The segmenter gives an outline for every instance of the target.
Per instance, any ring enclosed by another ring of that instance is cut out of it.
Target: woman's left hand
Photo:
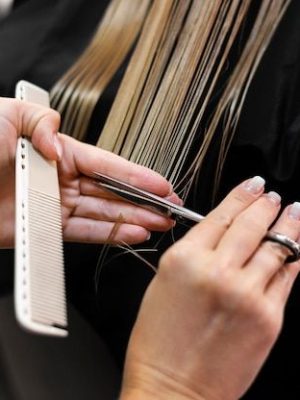
[[[160,175],[149,169],[130,162],[112,153],[90,145],[84,144],[68,136],[60,134],[59,136],[63,149],[63,158],[58,164],[58,168],[62,201],[62,210],[65,240],[87,242],[109,242],[116,243],[125,242],[129,244],[142,242],[148,239],[151,231],[164,231],[170,229],[173,225],[173,221],[147,210],[129,203],[101,188],[94,183],[92,179],[88,177],[94,171],[113,177],[137,187],[167,198],[173,202],[182,203],[173,191],[172,186]],[[117,222],[119,224],[112,237],[109,236]]]
[[[17,138],[22,134],[30,138],[34,147],[47,158],[58,162],[58,174],[61,194],[62,214],[64,239],[68,241],[101,243],[109,241],[113,243],[125,242],[129,244],[145,241],[149,236],[152,230],[162,231],[170,229],[174,223],[169,219],[123,201],[96,187],[89,177],[95,171],[119,179],[160,196],[180,204],[179,198],[174,194],[171,184],[156,172],[130,162],[116,155],[93,146],[82,143],[65,135],[58,133],[60,118],[58,113],[50,109],[35,104],[7,98],[0,98],[0,221],[0,247],[12,247],[14,242],[14,222],[15,216],[14,191],[15,187],[14,168]],[[118,224],[113,235],[110,235],[117,222]]]

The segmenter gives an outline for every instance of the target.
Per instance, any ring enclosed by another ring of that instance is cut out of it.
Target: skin
[[[236,187],[204,221],[196,225],[180,240],[167,250],[160,261],[158,272],[147,289],[129,343],[120,400],[152,399],[193,400],[237,400],[247,391],[267,357],[281,329],[286,302],[300,268],[300,261],[284,265],[289,250],[277,244],[261,240],[276,219],[273,229],[297,241],[300,231],[300,208],[294,205],[287,207],[277,219],[280,209],[280,197],[272,193],[265,194],[263,186],[256,187],[251,179]],[[156,173],[131,163],[117,156],[58,133],[59,117],[57,113],[39,106],[10,99],[0,99],[0,179],[1,183],[0,214],[0,246],[12,246],[14,232],[14,162],[17,137],[22,133],[30,137],[34,146],[47,158],[57,160],[62,200],[62,211],[65,240],[95,242],[107,241],[112,228],[122,215],[123,222],[114,237],[114,241],[138,242],[147,239],[150,230],[166,230],[172,226],[172,221],[125,203],[96,188],[87,177],[95,170],[112,176],[180,203],[168,182]]]
[[[107,192],[96,187],[89,177],[94,170],[114,177],[180,204],[181,200],[174,194],[172,187],[165,179],[158,174],[146,168],[132,163],[118,156],[90,145],[79,142],[65,135],[58,133],[60,118],[58,113],[41,106],[12,99],[0,98],[0,180],[1,184],[0,205],[0,247],[12,247],[14,242],[14,171],[16,140],[22,134],[31,138],[33,145],[48,159],[58,161],[58,171],[61,195],[63,228],[65,241],[100,243],[109,241],[115,243],[125,242],[130,244],[142,242],[148,239],[151,230],[162,231],[170,229],[174,224],[171,220],[122,201]],[[120,219],[122,222],[112,238],[110,234],[116,222],[120,223]]]
[[[234,189],[216,209],[202,222],[194,227],[180,240],[165,253],[161,259],[158,272],[146,291],[136,323],[131,336],[127,353],[121,400],[141,399],[204,400],[237,400],[247,391],[267,357],[279,334],[282,325],[284,310],[287,299],[300,268],[300,261],[283,265],[288,253],[287,249],[275,243],[261,240],[279,213],[280,205],[279,196],[274,194],[250,193],[245,182]],[[285,209],[273,228],[295,240],[299,238],[300,226],[299,218],[292,207]]]

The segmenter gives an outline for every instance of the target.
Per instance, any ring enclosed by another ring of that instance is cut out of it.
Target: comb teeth
[[[57,199],[34,190],[29,189],[28,204],[29,211],[28,215],[29,221],[29,244],[30,248],[29,261],[31,265],[30,278],[30,312],[33,320],[37,322],[47,324],[65,327],[67,325],[66,316],[66,308],[64,304],[65,293],[64,284],[63,261],[62,233],[61,230],[61,211],[59,199]]]

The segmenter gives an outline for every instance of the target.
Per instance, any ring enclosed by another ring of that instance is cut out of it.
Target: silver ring
[[[267,236],[266,234],[265,240],[269,240],[277,243],[283,246],[284,246],[290,250],[292,254],[288,256],[285,262],[285,263],[289,263],[294,262],[300,259],[300,244],[286,236],[277,232],[269,231],[268,230]]]

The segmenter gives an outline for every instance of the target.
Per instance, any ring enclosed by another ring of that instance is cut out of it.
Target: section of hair
[[[218,183],[223,163],[234,133],[245,97],[252,78],[274,32],[290,1],[291,0],[261,0],[242,49],[230,59],[231,50],[238,47],[250,9],[254,2],[250,0],[191,0],[163,2],[158,0],[154,2],[114,103],[98,142],[99,146],[122,155],[131,160],[155,169],[171,181],[184,198],[188,195],[190,187],[201,167],[208,149],[216,133],[220,134],[220,152],[219,161],[216,167],[216,184]],[[187,165],[187,160],[191,155],[191,146],[195,147],[195,142],[199,148]]]
[[[79,140],[84,139],[93,110],[101,95],[108,84],[124,60],[135,41],[140,30],[150,4],[152,0],[112,0],[91,42],[82,55],[70,69],[53,87],[50,94],[52,107],[58,110],[62,116],[62,131],[68,133]]]
[[[51,90],[52,104],[62,115],[62,130],[83,141],[94,109],[102,93],[134,45],[134,49],[105,125],[99,137],[97,145],[158,171],[173,183],[177,192],[185,199],[201,168],[212,143],[217,143],[216,150],[220,153],[216,166],[215,187],[218,186],[224,162],[236,128],[248,88],[263,55],[283,15],[291,0],[125,0],[112,0],[91,43],[76,63]]]

